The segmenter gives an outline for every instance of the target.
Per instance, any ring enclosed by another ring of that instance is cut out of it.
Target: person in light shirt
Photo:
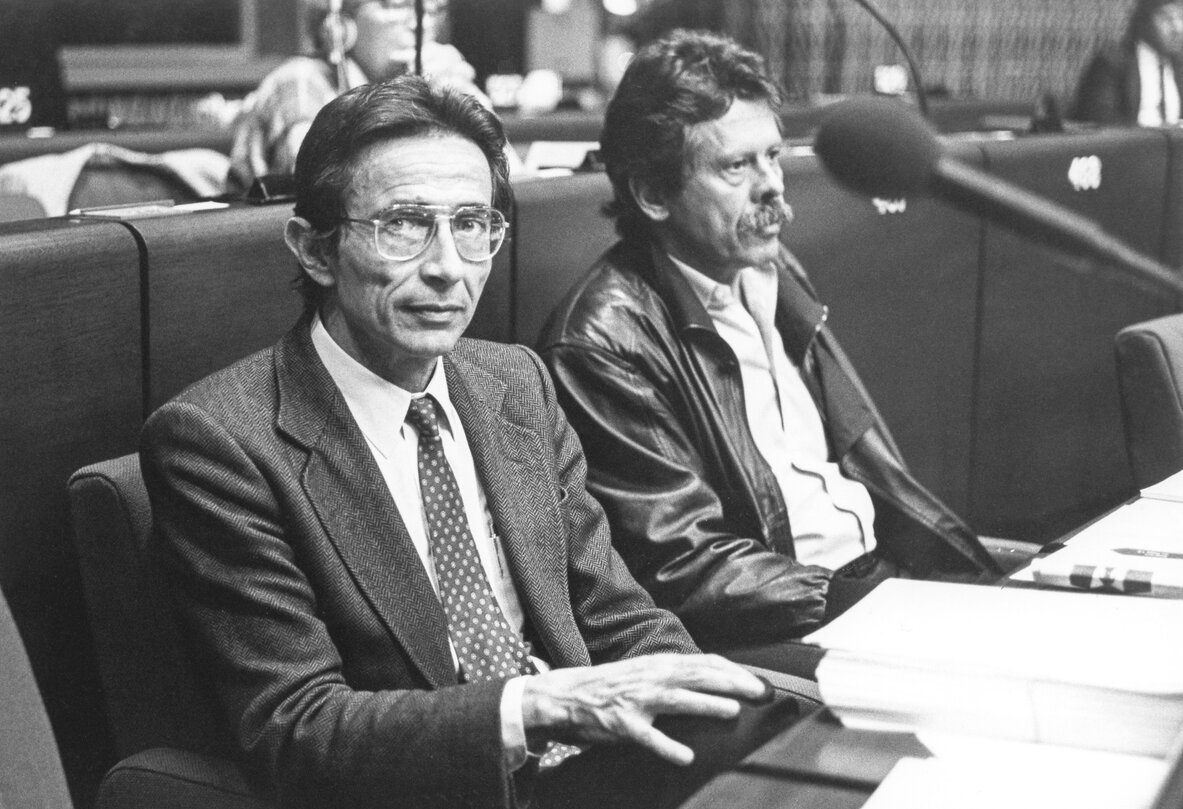
[[[778,94],[759,56],[714,33],[680,31],[637,52],[606,111],[600,149],[615,194],[607,207],[621,237],[558,304],[538,344],[589,460],[589,488],[607,511],[617,549],[658,604],[677,613],[701,647],[773,668],[809,674],[809,660],[783,641],[799,637],[840,613],[888,575],[937,575],[970,580],[994,577],[998,568],[972,531],[909,474],[890,435],[826,324],[828,314],[801,267],[778,238],[792,218],[785,196]]]
[[[341,0],[340,17],[331,14],[329,0],[299,0],[300,11],[317,55],[292,57],[273,70],[245,100],[235,122],[227,189],[246,190],[257,176],[292,173],[299,147],[316,113],[338,94],[355,87],[415,70],[415,9],[413,0]],[[447,0],[424,0],[421,63],[422,73],[438,84],[461,89],[488,101],[474,83],[475,71],[454,46],[436,41],[442,19],[447,12]]]
[[[1179,124],[1181,112],[1180,83],[1183,79],[1183,3],[1179,0],[1138,0],[1131,13],[1125,36],[1120,42],[1105,46],[1089,60],[1079,82],[1069,118],[1102,124],[1151,127]]]

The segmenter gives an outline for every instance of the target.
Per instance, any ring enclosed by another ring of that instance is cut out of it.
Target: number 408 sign
[[[15,86],[11,87],[0,87],[0,125],[20,125],[28,122],[32,114],[32,104],[30,98],[30,88],[26,86]]]

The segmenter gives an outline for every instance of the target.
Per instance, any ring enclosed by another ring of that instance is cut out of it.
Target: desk
[[[719,807],[773,809],[853,809],[862,805],[899,759],[904,756],[924,757],[930,754],[913,734],[877,732],[844,728],[827,709],[821,707],[741,761],[734,769],[715,778],[683,805],[682,809],[715,809]]]
[[[1080,527],[1061,540],[1052,544],[1026,567],[1011,574],[1007,581],[1018,586],[1062,587],[1103,592],[1137,594],[1176,598],[1183,596],[1183,478],[1181,472],[1145,490],[1141,494]]]
[[[1078,798],[1090,797],[1102,787],[1137,796],[1134,804],[1159,809],[1183,809],[1183,735],[1173,730],[1161,736],[1150,751],[1151,724],[1138,728],[1138,743],[1146,749],[1122,748],[1136,756],[1112,756],[1099,750],[1089,752],[1090,742],[1083,737],[1092,735],[1094,747],[1107,746],[1110,740],[1121,735],[1113,725],[1094,722],[1095,701],[1069,709],[1066,701],[1040,701],[1047,711],[1062,711],[1066,717],[1083,717],[1083,724],[1072,725],[1072,730],[1057,733],[1050,722],[1046,726],[1035,720],[1042,730],[1031,738],[1050,739],[1054,744],[1024,746],[1023,742],[998,741],[994,744],[1009,745],[1005,755],[998,754],[1003,748],[990,748],[983,757],[983,749],[953,750],[948,738],[940,738],[942,728],[946,737],[967,738],[958,734],[967,727],[932,724],[933,730],[921,733],[876,731],[843,727],[828,709],[823,707],[813,712],[708,783],[682,809],[707,809],[711,807],[774,809],[852,809],[863,806],[901,758],[931,758],[936,752],[938,772],[946,772],[949,763],[957,764],[960,753],[960,768],[953,770],[957,789],[966,784],[972,792],[980,761],[982,789],[1015,789],[1017,794],[1044,796],[1048,791],[1058,792],[1067,786],[1076,788]],[[1088,631],[1114,637],[1124,627],[1129,646],[1116,659],[1136,659],[1124,653],[1142,649],[1167,650],[1174,648],[1145,640],[1134,628],[1151,628],[1159,640],[1171,638],[1178,614],[1170,602],[1133,596],[1061,595],[1028,591],[1014,594],[1011,623],[994,624],[1005,628],[1006,648],[1037,649],[1021,641],[1031,624],[1021,619],[1027,614],[1040,615],[1055,624],[1073,616],[1083,616],[1078,623]],[[987,610],[977,612],[987,619],[998,618],[990,609],[992,595],[980,588],[972,588],[977,597],[957,599],[958,609],[972,618],[973,610],[966,611],[967,605],[984,604]],[[1058,744],[1080,744],[1080,754],[1107,758],[1080,758],[1073,752],[1071,770],[1056,761]],[[1045,611],[1028,612],[1029,602],[1066,599],[1053,614],[1060,618],[1050,619]],[[1149,655],[1152,666],[1141,671],[1176,671],[1177,667],[1158,655]],[[1013,700],[999,703],[999,707],[1036,702],[1034,692],[1025,692],[1017,704]],[[966,636],[989,650],[989,631]],[[1009,690],[986,691],[975,685],[974,694],[1001,694],[1006,701]],[[1016,573],[1014,587],[1036,587]],[[1083,782],[1074,775],[1078,770],[1090,773],[1091,781]],[[1031,801],[1032,805],[1060,806],[1054,799],[1049,802]],[[867,615],[882,616],[882,602]],[[1170,620],[1164,620],[1158,607],[1166,607]],[[954,691],[959,706],[970,704]],[[885,636],[893,645],[899,639],[889,632]],[[1054,643],[1056,661],[1065,660]],[[1138,709],[1130,708],[1128,716],[1139,717]],[[1109,606],[1120,603],[1123,608],[1114,612]],[[900,773],[892,776],[893,785],[898,785]],[[1122,616],[1138,615],[1127,624]],[[1171,527],[1177,539],[1179,521]],[[893,616],[889,601],[886,615]],[[1164,504],[1182,509],[1183,504]],[[1090,805],[1109,805],[1095,800]],[[1073,773],[1072,777],[1058,775],[1065,772]],[[922,584],[925,588],[945,586]],[[871,629],[885,629],[873,623]],[[1095,670],[1084,663],[1083,669]],[[981,704],[994,705],[989,699]],[[1058,773],[1053,779],[1047,772]],[[1125,607],[1149,608],[1129,610]]]
[[[714,778],[679,809],[857,809],[864,804],[897,762],[904,757],[925,758],[932,755],[914,734],[844,728],[825,707],[818,709],[738,763],[733,769]],[[1175,755],[1152,809],[1183,809],[1183,746],[1176,745]],[[983,769],[983,778],[997,778],[1000,774]]]

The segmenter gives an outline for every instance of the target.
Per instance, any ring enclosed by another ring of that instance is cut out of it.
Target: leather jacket
[[[789,517],[778,483],[747,429],[739,362],[683,276],[661,250],[621,242],[607,251],[555,309],[538,346],[554,377],[560,401],[582,441],[589,466],[588,488],[607,510],[617,548],[635,576],[660,605],[676,613],[704,649],[715,649],[800,636],[822,623],[831,570],[797,562]],[[800,368],[823,417],[831,452],[845,475],[866,485],[875,504],[878,553],[917,577],[935,573],[970,578],[999,570],[972,531],[908,472],[881,418],[825,323],[827,313],[795,259],[785,249],[778,266],[777,324],[789,357]]]

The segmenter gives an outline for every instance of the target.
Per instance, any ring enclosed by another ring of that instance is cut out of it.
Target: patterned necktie
[[[529,649],[521,636],[512,631],[493,595],[471,535],[463,505],[453,473],[444,455],[438,428],[435,401],[429,394],[412,400],[406,419],[419,434],[418,465],[421,491],[432,556],[451,636],[465,682],[478,682],[537,673],[528,656]],[[539,762],[540,770],[555,767],[567,758],[580,752],[578,747],[550,742]]]
[[[444,455],[438,427],[435,400],[429,395],[412,400],[406,419],[418,432],[418,472],[431,553],[437,576],[440,596],[448,622],[451,639],[459,661],[463,679],[468,682],[481,682],[512,677],[533,672],[525,642],[509,625],[495,598],[479,557],[453,473]]]

